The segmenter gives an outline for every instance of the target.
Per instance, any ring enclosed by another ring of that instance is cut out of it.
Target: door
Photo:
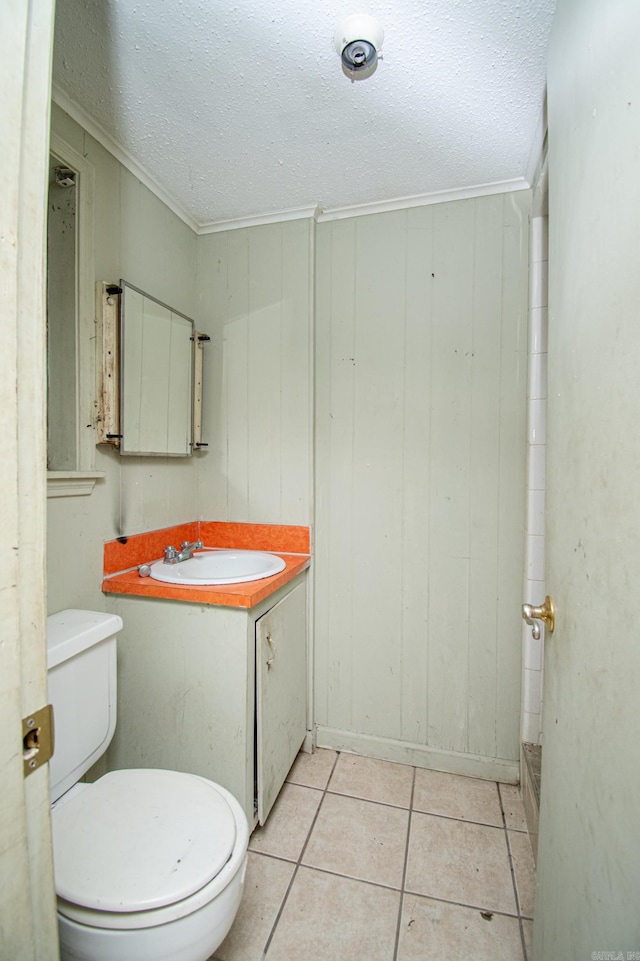
[[[640,958],[640,193],[640,5],[634,0],[559,0],[550,43],[548,69],[549,161],[549,326],[547,584],[556,606],[556,629],[545,641],[544,739],[538,865],[538,887],[533,940],[535,961],[569,961],[599,957]]]
[[[0,7],[0,34],[3,43],[0,64],[0,142],[2,146],[2,169],[0,175],[0,329],[3,333],[0,354],[0,409],[3,418],[0,445],[0,958],[15,961],[53,961],[58,955],[50,834],[47,765],[24,777],[21,745],[23,717],[46,703],[44,556],[45,459],[44,380],[44,250],[53,2],[49,0],[2,0]]]
[[[307,629],[306,579],[295,588],[256,622],[256,671],[257,705],[256,734],[258,812],[259,824],[264,823],[306,735],[306,713],[307,671],[306,667]]]

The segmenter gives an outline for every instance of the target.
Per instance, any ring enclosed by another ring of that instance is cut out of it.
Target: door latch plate
[[[54,748],[54,736],[53,713],[53,706],[49,704],[24,718],[22,722],[24,775],[25,777],[49,761],[53,754]]]

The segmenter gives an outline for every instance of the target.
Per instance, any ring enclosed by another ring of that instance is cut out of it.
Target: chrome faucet
[[[181,543],[181,550],[179,553],[174,546],[167,546],[164,550],[164,563],[169,564],[176,564],[191,558],[195,550],[203,549],[203,542],[199,540],[191,543],[187,541]]]

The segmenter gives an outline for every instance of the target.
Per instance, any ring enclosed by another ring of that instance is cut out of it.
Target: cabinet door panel
[[[299,585],[261,618],[256,623],[257,743],[258,817],[260,824],[264,823],[303,741],[306,733],[307,672],[306,668],[307,628],[306,582]]]

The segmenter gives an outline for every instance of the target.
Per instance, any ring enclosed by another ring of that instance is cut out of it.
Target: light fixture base
[[[357,14],[348,17],[338,25],[334,37],[334,47],[341,58],[343,69],[346,75],[352,79],[363,79],[371,75],[376,69],[385,33],[374,17],[364,14]]]

